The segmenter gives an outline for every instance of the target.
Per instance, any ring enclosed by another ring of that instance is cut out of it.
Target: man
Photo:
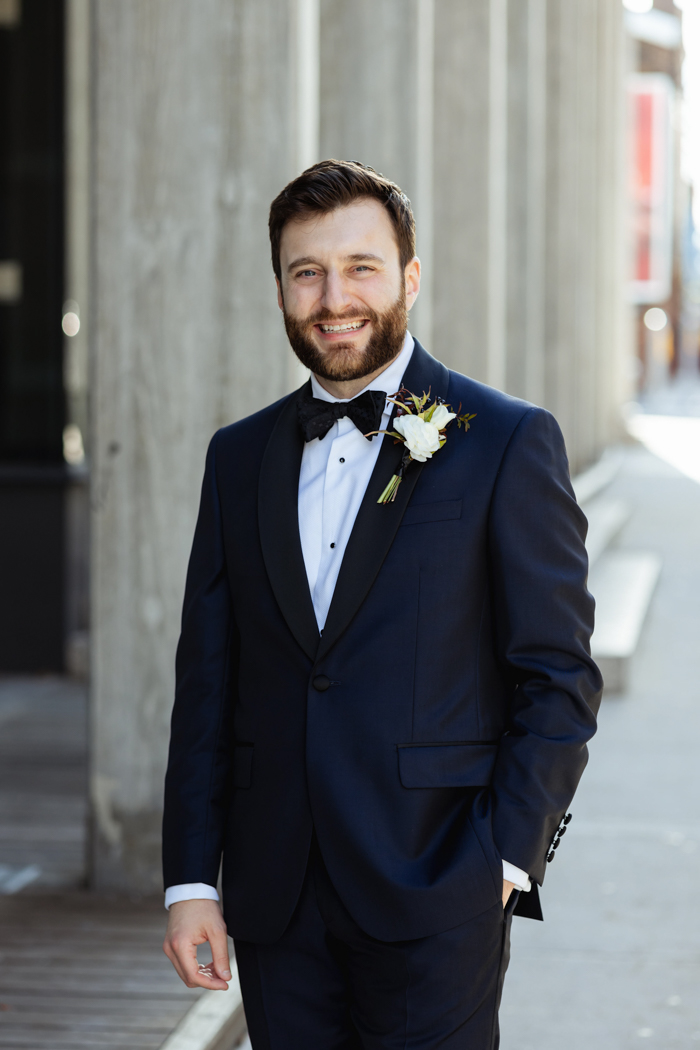
[[[586,589],[585,518],[574,501],[561,433],[549,413],[449,371],[407,333],[407,313],[418,295],[420,276],[410,204],[397,186],[357,162],[324,161],[293,180],[271,205],[270,233],[278,296],[290,344],[312,377],[301,390],[216,434],[210,445],[184,603],[164,819],[164,870],[170,916],[164,949],[187,985],[224,989],[230,976],[225,927],[233,935],[249,1030],[254,1050],[330,1050],[392,1047],[485,1050],[499,1045],[497,1017],[513,910],[541,918],[536,893],[587,759],[586,741],[593,735],[602,682],[588,651],[594,604]],[[447,404],[455,415],[425,455],[398,440],[418,407],[388,399],[402,389]],[[196,944],[210,942],[213,964],[197,968]],[[215,890],[222,852],[224,923]],[[385,502],[389,480],[401,475],[394,499]]]

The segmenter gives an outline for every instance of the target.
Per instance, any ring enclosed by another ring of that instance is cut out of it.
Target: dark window
[[[63,6],[59,0],[25,0],[17,5],[20,15],[17,23],[0,24],[0,462],[62,462],[63,405],[61,312],[63,292]]]

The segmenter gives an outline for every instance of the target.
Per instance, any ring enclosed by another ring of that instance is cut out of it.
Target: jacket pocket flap
[[[490,783],[498,748],[498,743],[457,743],[453,744],[398,745],[399,774],[402,785],[407,788],[432,788],[486,786]]]
[[[252,780],[252,767],[253,753],[254,749],[253,745],[236,745],[234,749],[233,766],[233,782],[235,788],[250,788]]]
[[[456,519],[461,518],[462,506],[462,499],[409,506],[405,511],[402,521],[402,525],[406,525]]]

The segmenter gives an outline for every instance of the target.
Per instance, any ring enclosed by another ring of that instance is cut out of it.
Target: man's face
[[[290,344],[302,363],[320,377],[341,382],[358,379],[382,368],[399,353],[406,332],[407,310],[418,294],[420,264],[416,258],[402,272],[393,225],[382,203],[372,199],[363,199],[324,215],[313,215],[300,221],[290,221],[283,229],[280,248],[282,278],[278,285],[278,298]]]

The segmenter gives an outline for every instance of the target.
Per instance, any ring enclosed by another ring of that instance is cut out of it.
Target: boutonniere
[[[404,453],[397,473],[393,475],[377,502],[381,504],[393,502],[400,484],[411,462],[425,462],[444,445],[447,439],[445,431],[455,418],[458,428],[470,429],[470,420],[476,416],[451,412],[451,406],[438,396],[431,400],[430,392],[419,397],[403,387],[396,395],[387,399],[396,405],[398,409],[393,421],[394,430],[373,432],[388,434],[404,444]]]

